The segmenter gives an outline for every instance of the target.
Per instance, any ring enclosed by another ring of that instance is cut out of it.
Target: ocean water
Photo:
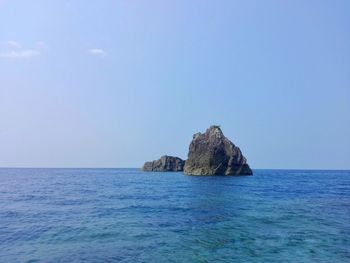
[[[224,262],[350,262],[350,171],[257,170],[252,177],[200,177],[186,176],[181,173],[144,173],[136,169],[0,169],[0,262]]]

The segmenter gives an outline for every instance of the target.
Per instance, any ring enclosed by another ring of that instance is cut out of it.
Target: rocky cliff
[[[185,165],[185,161],[177,157],[169,156],[164,155],[160,159],[149,162],[146,162],[142,168],[143,171],[155,171],[160,172],[179,171],[183,171],[184,165]]]
[[[252,171],[247,163],[246,159],[243,155],[239,148],[224,136],[219,126],[212,126],[207,129],[205,133],[200,133],[194,134],[193,139],[189,147],[188,159],[187,160],[184,169],[184,173],[190,175],[252,175]]]

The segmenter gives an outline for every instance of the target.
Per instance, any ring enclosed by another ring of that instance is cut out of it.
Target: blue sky
[[[350,4],[349,0],[325,1],[252,1],[198,1],[45,1],[0,0],[0,167],[139,167],[147,160],[155,159],[164,154],[175,155],[186,158],[189,144],[194,133],[205,130],[210,124],[219,124],[227,137],[240,147],[253,168],[285,168],[350,169]]]

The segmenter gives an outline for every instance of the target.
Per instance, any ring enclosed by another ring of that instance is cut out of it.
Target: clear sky
[[[186,158],[189,144],[194,133],[205,130],[211,124],[221,125],[224,134],[240,147],[253,168],[287,168],[350,169],[350,1],[293,0],[287,1],[235,0],[118,1],[0,0],[0,167],[139,167],[147,160],[153,160],[165,154]]]

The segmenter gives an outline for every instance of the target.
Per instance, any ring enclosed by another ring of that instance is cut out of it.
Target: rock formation
[[[193,135],[193,139],[189,147],[188,159],[185,164],[184,173],[190,175],[252,175],[252,171],[247,163],[246,159],[242,154],[239,148],[224,136],[219,126],[212,126],[207,129],[205,133],[198,133]]]
[[[176,172],[179,171],[183,171],[184,165],[185,165],[185,161],[177,157],[163,155],[160,159],[145,163],[142,168],[143,171],[148,171],[167,172],[172,171]]]

